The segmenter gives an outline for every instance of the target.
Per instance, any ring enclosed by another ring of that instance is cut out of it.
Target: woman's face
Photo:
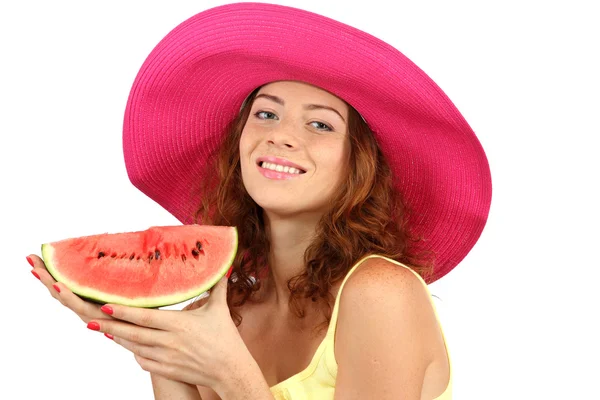
[[[280,81],[263,86],[257,94],[240,138],[240,155],[242,178],[246,189],[255,202],[270,215],[284,217],[306,214],[322,215],[328,208],[333,194],[346,177],[350,151],[350,142],[347,130],[348,106],[344,101],[321,89],[307,84],[291,81]]]

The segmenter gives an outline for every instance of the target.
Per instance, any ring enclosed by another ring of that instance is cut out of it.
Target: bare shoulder
[[[429,291],[421,279],[411,270],[383,259],[371,258],[361,264],[348,279],[341,294],[335,340],[335,357],[338,364],[336,391],[341,393],[339,398],[345,398],[344,394],[362,393],[367,397],[376,393],[378,398],[419,398],[423,395],[443,392],[449,378],[449,365],[444,341],[431,299]]]
[[[410,269],[381,258],[370,258],[362,263],[348,279],[341,294],[338,318],[338,330],[348,327],[350,329],[363,325],[365,315],[377,323],[391,323],[402,324],[405,330],[407,326],[425,329],[436,329],[438,324],[430,297],[429,291],[421,279]]]
[[[409,331],[436,332],[440,331],[428,288],[415,272],[404,266],[398,265],[385,259],[377,258],[370,258],[358,267],[348,279],[341,294],[337,326],[338,336],[346,331],[354,331],[361,328],[366,340],[371,335],[379,334],[373,329],[369,330],[369,326],[376,327],[392,326],[405,332]],[[372,325],[365,326],[365,321],[371,321]],[[394,332],[389,332],[389,337],[393,336]]]
[[[426,303],[422,305],[430,305],[429,291],[418,276],[410,269],[381,258],[370,258],[363,262],[348,279],[342,294],[342,298],[347,305],[352,304],[359,307],[373,306],[377,304],[390,306],[412,303]],[[364,304],[367,299],[375,304]]]

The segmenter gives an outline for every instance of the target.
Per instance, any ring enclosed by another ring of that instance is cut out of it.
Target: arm
[[[155,400],[202,400],[198,390],[195,385],[193,385],[168,379],[157,374],[151,374],[151,378]]]
[[[410,270],[380,259],[369,259],[347,281],[341,296],[335,343],[335,353],[338,364],[335,399],[361,399],[366,398],[389,399],[420,399],[422,394],[426,396],[440,394],[444,388],[443,373],[424,388],[423,384],[428,367],[435,365],[438,370],[441,363],[448,362],[444,340],[426,287]]]

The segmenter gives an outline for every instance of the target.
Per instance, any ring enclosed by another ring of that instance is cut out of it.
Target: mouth
[[[260,157],[257,161],[257,165],[262,168],[276,172],[284,173],[289,174],[294,174],[298,175],[306,173],[306,170],[300,166],[286,160],[274,157]]]

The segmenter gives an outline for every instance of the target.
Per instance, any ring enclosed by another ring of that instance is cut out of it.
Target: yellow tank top
[[[365,259],[376,257],[384,259],[412,271],[429,291],[426,284],[418,274],[407,266],[383,256],[371,255],[360,260],[353,266],[344,279],[337,295],[328,330],[325,337],[319,346],[307,368],[270,388],[275,400],[290,400],[329,399],[333,400],[337,373],[337,364],[334,353],[334,341],[339,303],[343,287],[349,277]],[[452,372],[450,368],[450,378],[446,390],[434,400],[451,400],[452,382]],[[435,311],[435,306],[432,302]]]

